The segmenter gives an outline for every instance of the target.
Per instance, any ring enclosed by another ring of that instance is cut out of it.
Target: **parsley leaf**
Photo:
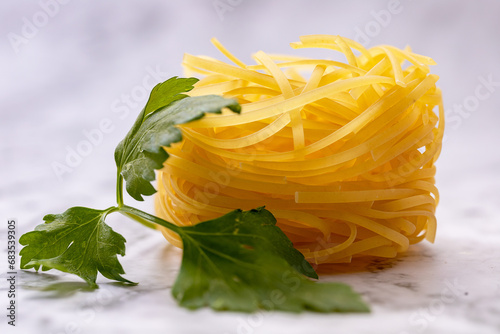
[[[162,108],[167,106],[173,102],[187,97],[187,95],[181,93],[187,92],[193,89],[194,84],[199,81],[198,79],[193,77],[189,78],[184,78],[172,77],[164,82],[156,85],[152,90],[149,98],[146,104],[145,109],[145,116],[146,116]]]
[[[235,210],[219,218],[183,228],[178,233],[183,241],[183,256],[181,268],[172,292],[174,296],[182,306],[193,309],[208,306],[214,309],[250,312],[260,309],[270,309],[297,312],[308,310],[323,312],[365,312],[370,311],[358,294],[345,284],[337,283],[318,283],[305,278],[303,274],[317,278],[316,273],[300,252],[293,248],[292,243],[279,228],[273,215],[263,208],[247,211]]]
[[[84,279],[90,286],[97,287],[96,280],[98,270],[106,278],[128,283],[136,284],[120,276],[125,273],[117,258],[117,254],[125,256],[125,240],[123,236],[113,231],[104,221],[106,215],[117,210],[113,207],[105,210],[97,210],[81,207],[73,207],[60,214],[49,214],[44,217],[45,224],[38,225],[34,230],[23,235],[19,240],[20,244],[26,246],[20,251],[21,259],[21,269],[37,268],[42,266],[42,270],[47,270],[52,268],[77,275]]]
[[[126,190],[135,200],[143,201],[142,195],[153,195],[156,191],[150,182],[155,181],[155,174],[154,169],[162,169],[164,161],[168,158],[168,153],[162,148],[182,140],[181,131],[174,126],[201,118],[206,113],[220,113],[223,108],[228,108],[235,112],[240,112],[240,107],[236,100],[213,95],[194,97],[188,97],[183,93],[191,90],[197,79],[193,78],[180,78],[174,77],[154,87],[146,106],[141,112],[132,128],[126,136],[119,144],[115,151],[115,159],[118,171],[126,181]]]
[[[181,306],[193,309],[208,306],[214,309],[251,312],[260,309],[271,309],[295,312],[310,310],[321,312],[367,312],[368,308],[357,294],[347,285],[336,283],[315,283],[306,277],[317,278],[316,272],[276,224],[276,220],[271,213],[263,208],[248,211],[236,210],[216,219],[187,227],[180,227],[155,216],[123,204],[123,178],[125,179],[128,193],[137,200],[143,200],[142,195],[152,195],[155,191],[151,183],[155,178],[154,170],[162,167],[169,154],[162,148],[182,139],[182,133],[174,126],[204,117],[204,113],[220,113],[224,107],[239,113],[240,107],[237,101],[213,95],[194,97],[188,97],[183,93],[191,90],[197,79],[193,78],[183,79],[175,77],[154,87],[147,104],[126,137],[120,142],[115,151],[115,159],[117,167],[117,206],[102,210],[74,206],[61,214],[44,216],[45,224],[38,225],[34,231],[24,234],[19,241],[25,247],[20,251],[22,269],[32,268],[45,270],[56,269],[81,276],[91,287],[97,287],[96,280],[98,271],[107,278],[136,285],[123,277],[124,271],[116,255],[125,255],[125,239],[104,223],[108,214],[117,211],[147,226],[158,224],[179,234],[184,246],[182,265],[172,293]]]

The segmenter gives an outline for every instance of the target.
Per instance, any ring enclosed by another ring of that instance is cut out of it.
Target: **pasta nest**
[[[157,215],[182,226],[190,225],[218,217],[235,209],[248,209],[264,206],[273,213],[279,226],[309,262],[319,265],[345,263],[361,257],[391,258],[424,239],[433,242],[436,234],[435,208],[440,198],[435,183],[436,161],[440,153],[444,127],[444,113],[440,88],[436,87],[437,75],[430,74],[429,65],[436,64],[431,58],[414,53],[409,47],[402,49],[386,45],[366,48],[352,40],[338,36],[324,35],[310,35],[290,44],[293,49],[321,48],[342,52],[347,62],[270,54],[260,51],[253,55],[256,65],[247,65],[237,58],[213,38],[213,43],[234,65],[208,57],[185,54],[183,64],[188,73],[203,77],[189,94],[193,96],[211,94],[237,99],[242,107],[241,115],[225,111],[182,125],[183,141],[166,149],[171,154],[158,176],[158,193],[155,200]],[[161,230],[173,245],[183,247],[177,235],[167,230]]]

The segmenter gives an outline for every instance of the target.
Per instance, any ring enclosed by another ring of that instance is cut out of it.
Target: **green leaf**
[[[194,309],[207,306],[217,310],[227,310],[251,312],[260,309],[271,309],[295,312],[310,310],[321,312],[367,312],[368,308],[359,296],[347,285],[336,283],[317,283],[306,277],[317,278],[316,272],[286,236],[276,225],[276,220],[272,214],[263,208],[248,211],[236,210],[216,219],[187,227],[179,227],[162,219],[125,205],[122,196],[122,177],[126,180],[127,192],[137,200],[143,200],[142,195],[152,195],[155,191],[151,183],[155,178],[154,169],[160,169],[168,156],[164,148],[182,139],[181,132],[176,126],[202,117],[207,113],[220,113],[223,108],[228,108],[235,112],[240,112],[240,107],[236,100],[213,96],[188,97],[183,93],[192,89],[197,78],[180,79],[176,77],[154,87],[147,103],[131,129],[115,150],[115,159],[118,171],[117,198],[118,206],[102,210],[74,207],[61,214],[44,216],[45,224],[38,225],[34,231],[24,234],[19,241],[25,247],[20,251],[22,269],[32,268],[46,270],[54,269],[78,275],[93,287],[97,287],[96,282],[97,273],[114,280],[134,284],[121,276],[124,272],[116,254],[125,255],[125,239],[105,224],[105,217],[116,210],[149,227],[152,223],[161,225],[179,234],[184,244],[183,262],[172,293],[182,306]]]
[[[197,79],[193,78],[181,78],[173,77],[165,82],[155,86],[146,106],[140,114],[132,128],[124,139],[120,142],[115,151],[115,160],[119,172],[125,179],[127,192],[136,200],[143,201],[142,195],[153,195],[156,191],[150,182],[155,181],[155,174],[154,169],[161,169],[168,156],[163,147],[182,140],[182,133],[174,126],[202,118],[207,113],[220,113],[223,108],[228,108],[235,112],[240,112],[240,107],[236,100],[213,95],[194,97],[188,97],[182,93],[191,90]]]
[[[152,90],[149,98],[146,104],[145,109],[145,114],[146,116],[162,108],[167,106],[173,102],[187,97],[187,95],[181,93],[187,92],[193,89],[193,85],[199,80],[193,77],[189,78],[184,78],[172,77],[164,82],[156,85]]]
[[[270,309],[297,312],[308,310],[323,312],[366,312],[370,310],[359,296],[349,286],[339,283],[317,283],[302,275],[317,277],[313,269],[282,231],[276,225],[276,220],[269,211],[260,208],[249,211],[235,210],[217,219],[182,228],[178,232],[183,241],[183,258],[181,268],[172,292],[174,296],[182,306],[193,309],[208,306],[214,309],[250,312],[260,309]]]
[[[128,283],[136,284],[120,276],[125,273],[117,258],[117,254],[125,255],[125,240],[123,236],[113,231],[104,221],[106,215],[117,210],[113,207],[105,210],[97,210],[81,207],[73,207],[60,214],[49,214],[44,217],[45,224],[38,225],[34,230],[23,235],[19,240],[20,244],[26,246],[20,251],[21,259],[21,269],[33,268],[38,269],[41,265],[43,270],[54,269],[78,275],[93,287],[97,287],[96,282],[97,272],[110,279]]]

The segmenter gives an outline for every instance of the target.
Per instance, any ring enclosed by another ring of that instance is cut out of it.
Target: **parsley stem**
[[[142,211],[132,207],[126,205],[122,205],[119,209],[120,213],[121,213],[139,222],[144,224],[144,221],[160,225],[176,233],[181,234],[182,232],[182,228],[160,218]]]
[[[123,207],[124,204],[123,199],[123,177],[118,169],[117,174],[116,194],[116,198],[117,202],[119,208]]]
[[[136,222],[140,223],[146,227],[156,230],[156,225],[147,220],[135,215],[125,212],[121,211],[121,213],[131,219],[136,221]]]

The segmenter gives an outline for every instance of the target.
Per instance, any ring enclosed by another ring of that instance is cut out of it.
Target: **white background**
[[[325,332],[332,329],[347,333],[493,333],[500,330],[500,272],[498,261],[500,254],[500,157],[499,152],[500,60],[500,1],[402,1],[392,9],[389,1],[265,1],[238,0],[196,1],[70,1],[54,6],[55,1],[10,1],[0,3],[0,185],[1,241],[4,246],[7,218],[17,218],[19,235],[32,229],[46,213],[58,213],[74,205],[104,208],[115,202],[113,149],[128,130],[147,98],[141,94],[144,83],[148,91],[159,80],[149,80],[150,73],[156,71],[161,79],[184,74],[180,64],[184,53],[212,55],[223,59],[209,41],[214,36],[243,61],[251,62],[250,54],[261,50],[272,53],[316,54],[292,50],[288,44],[307,34],[335,34],[358,39],[366,46],[390,44],[401,48],[408,44],[417,52],[431,57],[439,64],[431,69],[441,77],[438,84],[442,89],[448,116],[447,136],[438,165],[437,182],[442,198],[438,211],[438,232],[436,245],[423,244],[415,247],[401,263],[385,270],[329,277],[324,280],[341,280],[352,284],[374,306],[371,315],[266,314],[263,318],[250,319],[240,314],[219,314],[206,310],[192,313],[177,307],[169,292],[179,260],[178,252],[167,247],[160,234],[126,223],[122,218],[112,219],[112,226],[127,237],[128,255],[123,262],[129,278],[143,284],[129,290],[102,282],[100,292],[88,292],[78,279],[53,271],[43,274],[21,273],[18,300],[18,327],[8,330],[47,333],[90,333],[98,329],[114,332],[133,332],[142,328],[155,332],[279,333]],[[107,118],[112,127],[68,173],[54,173],[54,163],[64,164],[69,150],[76,150],[86,138],[84,133],[97,128]],[[439,295],[448,283],[458,279],[465,292],[450,303],[439,304]],[[134,107],[127,107],[128,115],[122,118],[112,107],[125,106],[125,95],[131,96]],[[149,198],[141,207],[152,212],[152,202]],[[485,80],[495,82],[489,89],[480,83]],[[318,55],[331,58],[336,55],[318,51]],[[415,284],[416,289],[402,289],[402,285]],[[422,316],[418,310],[428,310],[429,316]]]

